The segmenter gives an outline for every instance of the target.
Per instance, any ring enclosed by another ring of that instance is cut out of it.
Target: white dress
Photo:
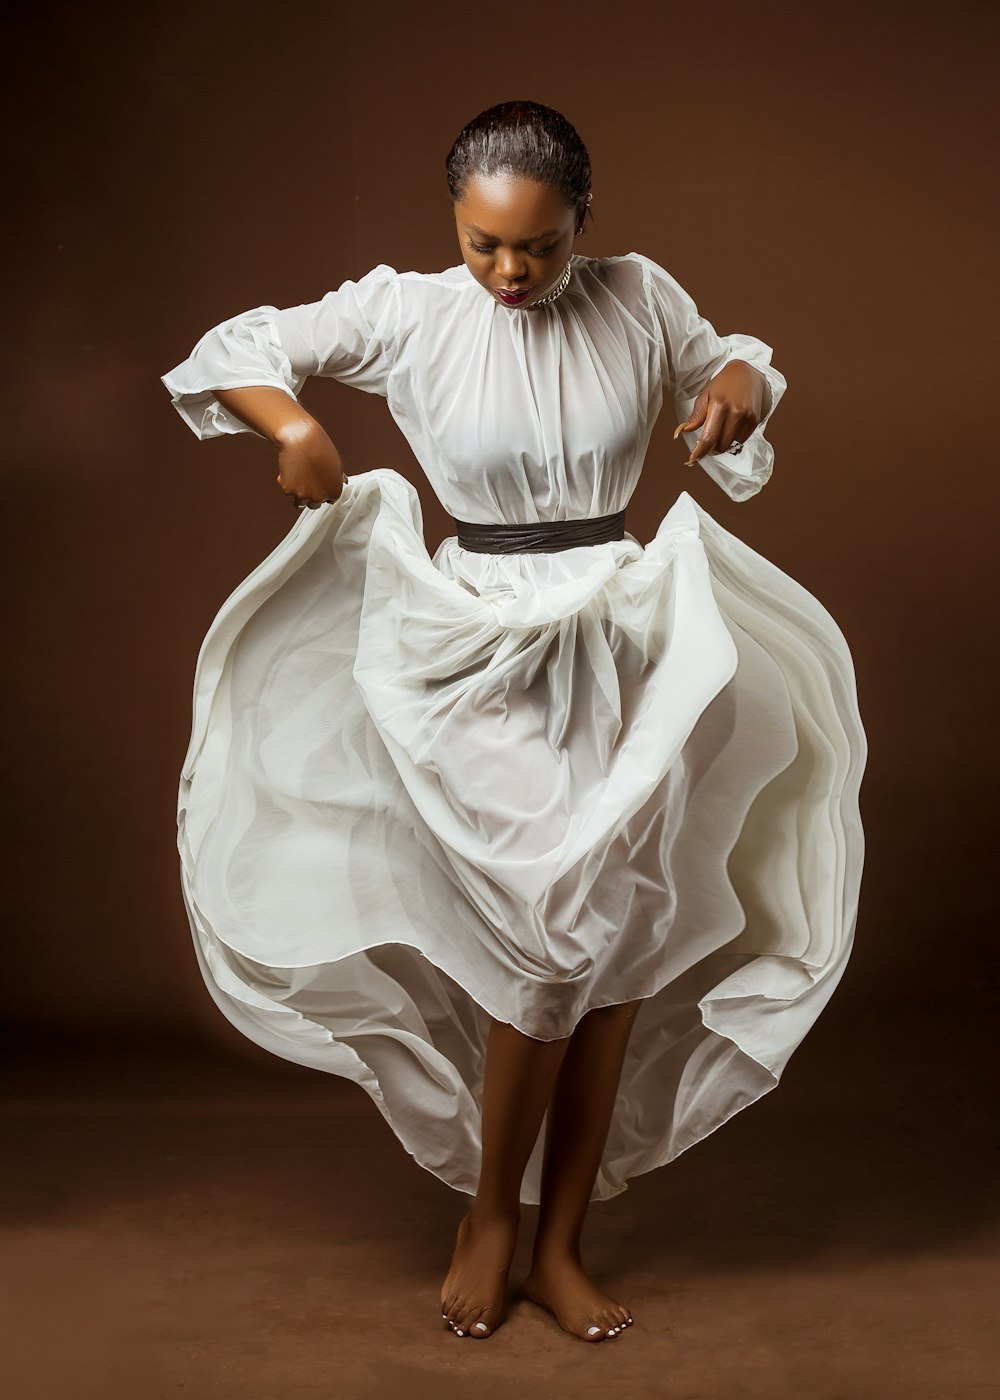
[[[448,538],[428,554],[416,489],[396,471],[376,466],[352,476],[338,501],[298,514],[286,537],[222,605],[198,656],[191,741],[182,772],[178,819],[183,889],[201,969],[219,1009],[249,1038],[277,1055],[360,1083],[418,1164],[460,1191],[475,1193],[480,1165],[481,1094],[491,1016],[542,1040],[568,1035],[588,1009],[641,997],[593,1199],[617,1196],[631,1178],[667,1162],[771,1089],[838,984],[853,942],[864,852],[858,795],[867,755],[851,654],[836,621],[805,588],[727,531],[683,490],[645,545],[634,537],[547,553],[478,554]],[[767,376],[773,412],[786,386],[766,344],[746,334],[719,335],[666,270],[633,253],[601,259],[575,256],[568,290],[543,309],[504,308],[461,265],[429,275],[381,266],[304,307],[258,307],[214,327],[163,381],[184,421],[202,438],[249,430],[214,398],[215,388],[270,384],[296,396],[307,375],[327,375],[384,397],[439,500],[459,521],[521,523],[609,515],[629,503],[665,390],[682,422],[701,388],[730,358],[748,361]],[[736,501],[756,494],[772,472],[764,419],[741,453],[702,458],[702,467]],[[538,1203],[544,1122],[523,1178],[522,1203]]]

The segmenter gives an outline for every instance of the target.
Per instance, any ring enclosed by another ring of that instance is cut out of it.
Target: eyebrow
[[[540,241],[545,238],[553,236],[559,233],[559,229],[550,229],[524,240],[523,243],[531,243]],[[468,224],[464,226],[467,230],[487,239],[496,239],[496,235],[488,232],[475,225]]]

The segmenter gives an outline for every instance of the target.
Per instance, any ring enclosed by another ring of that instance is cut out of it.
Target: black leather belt
[[[520,524],[472,523],[455,519],[458,543],[462,548],[477,552],[507,553],[522,552],[548,552],[624,539],[625,530],[625,509],[605,516],[561,521],[549,521]]]

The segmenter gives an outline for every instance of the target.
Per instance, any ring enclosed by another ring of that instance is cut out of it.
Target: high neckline
[[[494,305],[508,312],[526,314],[555,304],[574,282],[573,273],[581,257],[576,254],[571,254],[570,259],[553,288],[546,296],[538,301],[524,305],[512,306],[505,305],[491,290],[483,286],[475,277],[466,263],[462,264],[470,280],[478,286]],[[558,284],[565,278],[563,285]]]

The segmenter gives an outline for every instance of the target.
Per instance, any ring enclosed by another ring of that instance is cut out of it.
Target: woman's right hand
[[[278,482],[285,494],[298,506],[317,508],[325,502],[335,502],[339,497],[347,480],[339,452],[318,421],[302,408],[293,395],[273,385],[215,389],[216,397],[225,409],[274,444],[278,450]]]
[[[339,451],[320,424],[314,420],[289,422],[280,434],[277,481],[284,493],[299,507],[317,508],[324,503],[331,503],[338,500],[348,480]]]

